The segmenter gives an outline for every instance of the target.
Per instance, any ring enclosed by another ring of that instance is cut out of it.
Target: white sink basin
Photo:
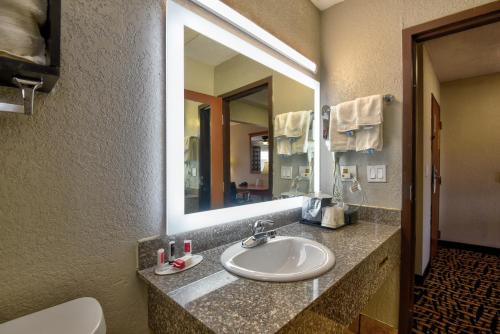
[[[234,274],[247,278],[263,281],[285,282],[296,281],[317,277],[332,268],[335,263],[335,256],[327,247],[315,241],[299,237],[275,237],[264,244],[251,248],[244,248],[238,243],[228,248],[221,256],[221,261],[226,270]]]

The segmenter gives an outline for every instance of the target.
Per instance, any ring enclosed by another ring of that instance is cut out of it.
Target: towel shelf
[[[0,86],[7,86],[19,88],[23,99],[23,105],[19,105],[0,102],[0,112],[12,112],[23,113],[30,116],[33,112],[34,95],[35,91],[49,93],[55,85],[59,77],[60,71],[60,32],[61,10],[61,0],[48,0],[48,12],[46,24],[41,27],[41,33],[46,42],[47,54],[47,59],[51,62],[47,65],[41,65],[26,61],[0,56]]]

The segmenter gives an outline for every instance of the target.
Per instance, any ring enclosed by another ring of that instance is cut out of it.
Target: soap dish
[[[203,260],[203,256],[201,255],[193,255],[191,261],[190,265],[187,266],[181,269],[178,269],[171,266],[166,265],[162,268],[155,268],[155,274],[160,275],[169,275],[179,273],[191,268],[197,265]]]

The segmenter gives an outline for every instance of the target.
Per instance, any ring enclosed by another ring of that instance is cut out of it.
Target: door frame
[[[222,101],[223,126],[224,176],[224,201],[226,202],[230,201],[230,185],[231,181],[230,170],[230,145],[229,141],[230,135],[230,102],[255,93],[266,88],[268,91],[268,114],[269,156],[269,190],[272,195],[273,183],[273,166],[274,144],[273,119],[273,94],[272,75],[263,79],[251,83],[221,95]]]
[[[452,34],[484,25],[500,21],[500,0],[428,22],[404,29],[402,33],[403,92],[403,100],[402,167],[402,182],[401,247],[400,294],[399,321],[399,332],[404,333],[410,333],[412,326],[413,289],[415,276],[415,200],[416,144],[415,132],[416,116],[416,48],[418,43]]]
[[[211,178],[210,184],[211,198],[211,209],[221,208],[224,206],[223,195],[223,178],[222,167],[223,169],[222,158],[223,152],[221,142],[223,141],[222,128],[222,98],[184,89],[184,98],[194,101],[210,105],[210,136]]]

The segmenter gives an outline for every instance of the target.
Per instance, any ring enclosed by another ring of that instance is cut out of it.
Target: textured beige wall
[[[401,208],[401,181],[402,85],[402,60],[401,35],[402,29],[489,2],[489,0],[349,0],[333,6],[322,13],[321,26],[322,62],[321,68],[322,104],[335,104],[361,96],[390,93],[396,96],[396,101],[384,109],[384,150],[371,157],[361,154],[343,154],[341,160],[350,163],[357,163],[359,176],[367,194],[368,204],[376,206],[395,208]],[[366,184],[366,164],[387,164],[387,184]],[[323,190],[331,192],[332,184],[332,161],[325,156],[322,167]]]
[[[80,296],[94,296],[102,303],[110,333],[147,333],[146,290],[135,275],[137,239],[161,232],[164,212],[163,176],[164,72],[163,58],[164,14],[160,1],[62,1],[61,78],[51,95],[38,94],[33,117],[0,114],[0,322],[42,309]],[[13,99],[19,92],[13,89],[1,88],[0,99]]]
[[[34,117],[0,114],[0,322],[4,321],[84,295],[94,296],[102,303],[110,333],[148,333],[145,286],[135,277],[135,251],[137,239],[160,233],[164,228],[164,96],[164,12],[162,0],[105,1],[89,0],[67,0],[62,2],[62,75],[54,91],[48,95],[37,95]],[[312,58],[319,59],[319,13],[313,10],[297,12],[302,6],[310,9],[308,0],[298,0],[296,6],[276,7],[272,1],[251,1],[254,9],[249,8],[246,0],[235,0],[230,2],[237,10],[259,13],[257,22]],[[0,100],[13,100],[18,91],[1,87]]]
[[[440,201],[440,221],[441,239],[445,240],[500,248],[500,180],[497,179],[500,172],[500,73],[449,82],[441,85],[441,116],[443,124],[441,147],[441,169],[442,181]]]
[[[417,160],[416,183],[422,186],[417,187],[416,198],[416,242],[415,265],[415,273],[419,275],[423,274],[429,262],[430,258],[431,210],[431,181],[432,177],[431,126],[432,117],[431,110],[432,103],[431,97],[433,94],[439,104],[440,100],[440,84],[426,48],[422,45],[421,60],[418,60],[422,67],[421,78],[416,79],[419,81],[418,87],[422,90],[418,97],[417,108],[417,131],[416,140]]]
[[[283,41],[319,65],[320,61],[320,11],[308,0],[221,0],[226,4],[234,8],[272,34],[278,37]]]

